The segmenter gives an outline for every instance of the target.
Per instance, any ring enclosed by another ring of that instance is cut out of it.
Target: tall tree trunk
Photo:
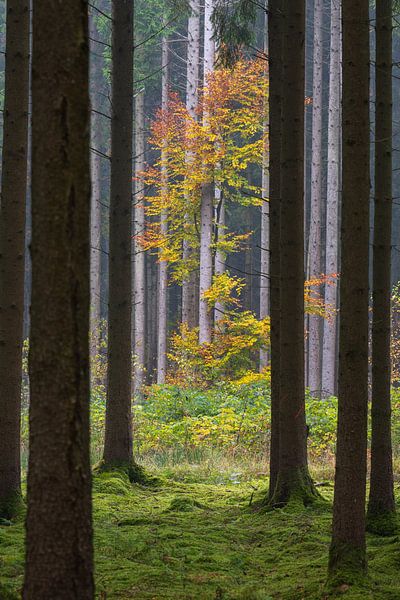
[[[325,273],[329,275],[338,273],[339,268],[338,251],[338,231],[340,184],[340,137],[341,113],[341,0],[331,0],[331,28],[329,78],[329,105],[328,128],[327,187],[326,228],[326,246]],[[331,321],[324,320],[322,370],[322,394],[324,398],[336,394],[337,323],[337,319],[334,315]],[[325,286],[325,304],[336,309],[337,305],[338,287],[336,281],[331,284]]]
[[[60,3],[50,3],[45,0],[35,0],[33,7],[32,146],[32,197],[33,233],[31,250],[33,271],[31,321],[30,372],[31,391],[26,564],[23,598],[29,600],[47,598],[91,600],[94,596],[92,548],[90,452],[89,447],[89,364],[90,278],[90,201],[88,41],[87,3],[77,0]]]
[[[321,199],[322,185],[322,115],[323,103],[322,99],[323,73],[323,0],[314,0],[314,26],[313,59],[313,90],[312,125],[312,153],[311,176],[311,203],[310,226],[308,257],[308,275],[310,279],[319,277],[321,273],[321,213],[322,203]],[[312,395],[319,398],[321,394],[321,327],[320,316],[310,315],[308,321],[309,326],[308,339],[308,384]]]
[[[158,325],[157,360],[157,384],[164,384],[167,370],[167,346],[168,324],[168,265],[166,261],[160,260],[159,264],[158,281]],[[168,65],[169,59],[168,39],[163,36],[162,45],[162,107],[163,111],[167,111],[168,107],[168,93],[169,71]],[[162,169],[162,194],[165,199],[168,193],[168,175],[166,165]],[[161,216],[161,235],[166,236],[168,232],[167,212],[164,210]],[[167,150],[165,146],[162,151],[162,163],[165,165],[167,156]]]
[[[133,118],[133,3],[129,0],[114,0],[112,14],[113,21],[112,48],[112,96],[111,153],[112,157],[111,172],[109,262],[109,323],[108,346],[108,381],[104,457],[105,466],[132,464],[131,381],[131,246],[132,156]]]
[[[211,342],[212,334],[212,312],[207,300],[204,297],[204,293],[212,286],[213,268],[212,241],[215,187],[214,181],[206,182],[202,187],[201,199],[200,228],[200,259],[199,282],[199,344]],[[204,17],[204,88],[207,84],[207,77],[214,70],[215,54],[215,43],[213,37],[213,28],[211,19],[214,5],[213,0],[205,0]],[[206,112],[203,116],[204,123],[206,126],[208,119]]]
[[[101,181],[101,158],[100,153],[93,151],[101,148],[101,133],[102,127],[100,114],[93,111],[99,110],[96,94],[96,90],[92,88],[91,101],[92,110],[91,115],[91,188],[92,193],[91,202],[91,221],[90,225],[91,241],[90,279],[91,307],[91,329],[90,333],[91,345],[91,358],[95,357],[99,349],[100,337],[101,302]],[[92,54],[91,67],[91,78],[95,87],[102,79],[103,60],[96,55]],[[99,34],[93,14],[89,22],[90,37],[98,40]],[[91,46],[97,45],[91,41]]]
[[[274,506],[285,504],[293,497],[301,498],[305,504],[313,500],[315,491],[308,472],[305,411],[304,368],[304,146],[304,58],[305,32],[305,2],[299,0],[295,7],[285,0],[284,8],[282,110],[281,213],[281,286],[280,291],[281,313],[280,340],[280,401],[279,468],[275,490],[271,501]]]
[[[269,128],[268,107],[268,103],[266,98],[265,103],[264,130],[265,140],[263,156],[262,173],[262,178],[263,202],[261,208],[261,230],[260,253],[261,257],[260,262],[260,320],[270,316],[270,209],[269,194],[270,190],[269,177],[269,152],[267,144]],[[262,371],[267,367],[269,360],[269,354],[268,350],[264,348],[260,350],[260,370]],[[265,56],[268,56],[268,4],[266,1],[265,24],[264,49]]]
[[[280,330],[281,324],[280,301],[280,221],[281,199],[281,164],[282,142],[282,63],[283,41],[283,0],[269,0],[268,9],[269,75],[270,82],[269,103],[269,118],[270,122],[269,137],[270,152],[269,163],[269,186],[270,253],[269,257],[270,289],[271,348],[270,352],[271,366],[271,431],[270,454],[270,476],[269,495],[271,499],[275,489],[279,468],[279,433],[280,357]]]
[[[390,355],[391,329],[391,242],[392,220],[392,4],[391,0],[381,0],[376,7],[376,95],[375,164],[375,203],[373,257],[373,315],[372,338],[372,429],[370,490],[368,509],[368,529],[381,534],[394,534],[396,527],[391,437],[391,359]]]
[[[25,232],[27,180],[29,57],[29,0],[7,0],[6,37],[5,93],[0,216],[0,401],[1,405],[0,420],[0,517],[11,518],[16,514],[21,501],[20,484],[20,428],[23,326],[24,312],[25,244]]]
[[[215,219],[216,223],[216,237],[217,241],[221,241],[225,235],[226,215],[226,211],[225,200],[222,191],[216,189],[217,202]],[[221,275],[225,273],[226,269],[226,261],[225,254],[217,249],[215,256],[215,263],[214,270],[216,275]],[[215,303],[214,318],[214,322],[216,326],[224,317],[224,304],[220,302]]]
[[[366,566],[365,525],[366,463],[367,437],[368,371],[369,235],[369,151],[370,137],[369,102],[369,0],[343,0],[343,196],[341,246],[341,294],[339,360],[339,402],[333,528],[329,568],[331,573],[336,573],[345,580],[352,573],[364,572]]]
[[[136,157],[135,164],[136,181],[135,192],[135,216],[134,231],[135,235],[134,278],[134,346],[135,362],[134,385],[135,396],[141,395],[145,379],[146,351],[146,256],[142,245],[139,239],[143,234],[145,229],[145,217],[143,184],[138,175],[144,170],[145,162],[145,131],[144,92],[140,92],[135,98],[135,126],[136,134],[135,153]]]
[[[196,113],[198,102],[199,70],[200,38],[200,0],[190,0],[189,4],[190,8],[190,13],[188,21],[188,38],[187,61],[186,107],[192,118],[196,118]],[[197,282],[196,273],[193,271],[188,278],[183,281],[182,290],[182,323],[191,328],[197,325],[196,290]],[[190,242],[184,239],[183,248],[183,261],[189,260],[193,252]],[[190,222],[191,217],[187,215],[188,226],[192,225]],[[186,158],[190,161],[190,155]]]

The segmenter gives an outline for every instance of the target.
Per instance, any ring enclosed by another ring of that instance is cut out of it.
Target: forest
[[[0,0],[0,600],[330,600],[400,600],[400,2],[396,0]]]

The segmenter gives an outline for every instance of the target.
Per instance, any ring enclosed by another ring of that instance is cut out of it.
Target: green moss
[[[202,509],[207,508],[191,496],[175,496],[172,500],[168,510],[178,512],[192,512],[196,509]]]
[[[305,507],[322,498],[317,491],[311,478],[307,467],[303,467],[279,473],[277,480],[276,487],[272,495],[268,495],[266,502],[267,508],[281,508],[289,504],[297,504]]]
[[[25,506],[23,498],[21,492],[13,492],[8,498],[4,499],[0,502],[0,519],[4,521],[12,521],[21,518],[25,513]]]
[[[376,535],[387,536],[391,536],[395,535],[398,531],[398,523],[397,514],[394,512],[387,512],[378,514],[374,514],[368,511],[367,516],[367,531]]]
[[[329,574],[328,585],[333,589],[337,589],[341,586],[346,585],[362,584],[367,572],[367,562],[364,548],[358,547],[345,543],[331,544],[329,556]]]

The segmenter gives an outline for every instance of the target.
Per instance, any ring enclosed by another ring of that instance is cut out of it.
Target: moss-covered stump
[[[322,498],[315,487],[307,467],[300,467],[298,468],[284,471],[280,471],[278,474],[275,490],[268,498],[265,505],[270,509],[281,508],[290,503],[294,503],[307,506]]]
[[[3,498],[0,502],[0,520],[5,521],[12,521],[18,519],[25,514],[25,504],[21,492],[14,492],[7,498]]]
[[[105,473],[118,473],[127,476],[130,483],[134,484],[134,483],[147,486],[157,484],[159,479],[147,473],[144,468],[139,465],[134,461],[133,461],[128,464],[117,464],[109,465],[103,460],[94,466],[93,471],[94,475]]]
[[[385,512],[384,511],[380,512],[381,511],[374,512],[369,510],[367,514],[366,527],[368,532],[376,535],[385,536],[393,536],[397,534],[399,530],[397,514],[393,511]]]

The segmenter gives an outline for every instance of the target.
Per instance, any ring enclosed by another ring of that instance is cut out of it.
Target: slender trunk
[[[212,313],[208,303],[203,294],[211,287],[213,274],[212,239],[215,187],[214,181],[210,181],[202,185],[200,223],[200,258],[199,281],[199,344],[211,342],[212,334]],[[208,75],[213,71],[215,58],[215,43],[213,39],[213,28],[211,19],[214,5],[214,0],[205,0],[204,19],[204,87],[206,87]],[[208,117],[206,113],[202,116],[205,127],[207,125]]]
[[[365,521],[368,379],[369,232],[369,151],[370,137],[369,102],[369,0],[343,0],[343,196],[341,246],[341,294],[339,358],[339,403],[333,527],[329,569],[345,579],[353,573],[362,573],[366,566]]]
[[[321,199],[322,185],[322,123],[323,63],[323,0],[314,0],[314,37],[313,60],[313,91],[312,124],[312,149],[310,226],[308,256],[308,275],[310,279],[319,277],[321,273],[321,213],[322,203]],[[321,318],[315,315],[310,315],[308,322],[308,384],[312,395],[319,398],[321,394]]]
[[[104,457],[105,466],[122,465],[130,465],[132,460],[131,385],[131,235],[132,168],[133,106],[132,94],[133,84],[133,6],[131,0],[117,0],[113,2],[112,69],[111,177],[109,255],[109,323],[108,346],[108,381]]]
[[[190,0],[190,15],[188,21],[188,35],[187,68],[186,105],[188,111],[192,118],[196,118],[196,113],[198,102],[199,68],[200,38],[200,0]],[[182,288],[182,322],[191,328],[197,325],[196,289],[197,279],[194,271],[183,281]],[[183,248],[183,260],[187,261],[192,257],[193,250],[189,241],[184,239]],[[191,217],[187,215],[187,221],[189,228]],[[186,157],[189,161],[190,156]]]
[[[167,370],[167,347],[168,325],[168,265],[166,261],[160,259],[159,263],[158,282],[158,331],[157,354],[157,384],[164,384]],[[164,37],[162,43],[162,109],[167,112],[168,104],[168,83],[169,79],[168,66],[169,59],[168,44],[168,39]],[[166,166],[162,166],[162,196],[166,199],[168,192],[168,175]],[[161,216],[161,235],[166,236],[168,232],[168,215],[164,209]],[[162,164],[166,165],[167,151],[165,146],[162,151]]]
[[[225,200],[221,191],[222,190],[216,190],[216,195],[218,195],[218,203],[216,209],[215,222],[216,220],[216,237],[217,241],[221,241],[225,234],[226,215],[225,204]],[[225,273],[226,269],[226,261],[225,254],[219,250],[217,250],[215,256],[215,263],[214,270],[216,275],[221,275]],[[220,302],[215,303],[214,318],[214,322],[216,326],[224,317],[224,304]]]
[[[284,11],[282,104],[281,217],[281,238],[280,242],[281,270],[280,300],[281,304],[280,349],[280,403],[279,468],[275,490],[271,501],[274,506],[285,504],[294,497],[309,503],[314,497],[315,491],[308,472],[305,411],[304,368],[304,145],[304,56],[305,32],[305,2],[299,0],[294,8],[285,0]]]
[[[368,529],[381,534],[394,534],[396,527],[391,437],[391,359],[390,355],[391,321],[391,243],[392,217],[392,0],[383,0],[377,3],[376,16],[376,117],[375,144],[375,203],[373,257],[373,315],[372,338],[372,429],[370,490],[368,509]]]
[[[100,336],[101,302],[101,208],[101,155],[91,150],[91,221],[90,225],[91,241],[90,279],[91,305],[91,330],[90,334],[91,346],[91,358],[95,357],[99,350]],[[101,133],[102,127],[101,116],[93,110],[99,110],[95,89],[93,88],[91,96],[91,149],[101,149]],[[91,61],[91,77],[94,86],[102,80],[103,60],[94,54]],[[89,24],[90,37],[98,40],[99,34],[95,20],[92,15]],[[93,41],[90,46],[96,46]]]
[[[341,1],[331,0],[331,29],[329,79],[329,105],[328,130],[327,187],[326,232],[326,262],[325,271],[328,275],[337,274],[339,269],[338,252],[338,230],[340,187],[340,152],[341,100]],[[322,396],[327,397],[336,394],[337,323],[337,319],[335,315],[330,321],[324,320],[322,371]],[[335,281],[331,284],[325,286],[325,304],[336,309],[338,300],[338,287]]]
[[[269,128],[268,107],[268,103],[266,98],[265,103],[264,130],[265,140],[263,156],[262,171],[262,178],[263,202],[261,208],[261,240],[260,244],[261,248],[260,252],[261,256],[260,265],[260,320],[270,316],[270,218],[270,209],[269,194],[270,190],[269,177],[269,153],[267,144]],[[262,371],[267,367],[269,360],[269,354],[268,350],[264,348],[260,350],[260,370]],[[268,56],[268,14],[266,10],[265,17],[265,30],[264,53]]]
[[[30,373],[31,386],[27,532],[26,537],[26,564],[23,600],[46,598],[90,600],[94,599],[91,511],[91,483],[89,437],[89,378],[90,264],[90,198],[88,44],[87,4],[78,0],[60,3],[36,0],[33,4],[32,149],[32,197],[33,233],[31,250],[33,275],[31,320]]]
[[[6,39],[5,93],[0,218],[0,401],[1,405],[0,422],[0,517],[11,518],[16,514],[21,500],[20,487],[20,430],[23,323],[24,318],[25,234],[27,178],[28,122],[29,57],[29,0],[10,0],[7,2]]]
[[[135,106],[135,124],[136,134],[135,153],[136,157],[135,166],[136,177],[135,196],[135,215],[134,230],[135,238],[134,291],[134,346],[135,362],[134,385],[135,396],[141,395],[145,379],[146,347],[146,257],[143,247],[138,238],[143,235],[145,228],[145,216],[143,183],[137,175],[144,170],[145,162],[145,132],[144,91],[136,95]]]
[[[269,161],[269,186],[270,251],[269,262],[270,284],[271,351],[271,431],[270,454],[270,478],[269,497],[271,498],[275,489],[279,468],[279,431],[280,357],[280,329],[281,325],[280,300],[280,225],[281,191],[282,111],[282,66],[283,0],[269,0],[268,27],[269,55],[269,74],[270,82],[269,105],[270,128],[269,133],[270,154]]]

